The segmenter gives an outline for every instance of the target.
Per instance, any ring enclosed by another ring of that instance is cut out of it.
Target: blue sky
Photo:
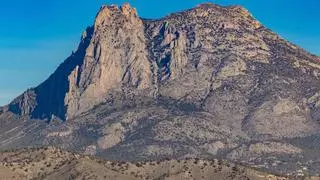
[[[140,16],[148,18],[158,18],[173,12],[193,7],[200,3],[209,2],[213,2],[222,5],[238,4],[243,6],[249,10],[259,21],[283,37],[317,55],[320,55],[320,12],[318,9],[320,6],[320,0],[213,0],[209,1],[195,0],[99,0],[53,0],[49,1],[43,0],[2,0],[0,9],[0,105],[4,105],[28,88],[32,87],[37,85],[47,78],[55,69],[77,46],[82,32],[87,26],[92,24],[95,16],[101,5],[106,4],[121,4],[125,2],[130,2],[132,6],[136,7]]]

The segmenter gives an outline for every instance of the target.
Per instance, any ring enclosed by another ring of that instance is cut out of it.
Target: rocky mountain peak
[[[221,6],[216,4],[210,3],[203,3],[205,4],[201,4],[194,8],[190,11],[193,15],[197,17],[208,18],[214,18],[218,19],[222,16],[232,21],[235,23],[239,22],[244,23],[250,23],[257,29],[261,27],[262,26],[260,22],[252,16],[252,15],[247,9],[242,6],[237,5],[227,6]]]
[[[136,8],[132,8],[129,3],[126,3],[121,6],[121,10],[123,14],[129,16],[129,15],[138,16],[138,14]]]
[[[213,8],[222,7],[218,5],[210,2],[206,2],[208,3],[202,3],[196,6],[196,8],[204,8],[202,9],[209,8]]]
[[[225,13],[225,15],[232,13],[237,13],[235,12],[246,14],[250,14],[250,12],[244,7],[239,5],[235,5],[225,6],[220,5],[209,2],[208,3],[204,3],[200,4],[190,10],[199,10],[213,12],[213,11]]]
[[[95,21],[95,27],[100,25],[104,23],[107,23],[110,18],[116,18],[119,16],[124,16],[128,18],[133,17],[137,18],[138,17],[136,9],[131,7],[129,3],[126,3],[121,6],[113,5],[103,5],[97,15]]]

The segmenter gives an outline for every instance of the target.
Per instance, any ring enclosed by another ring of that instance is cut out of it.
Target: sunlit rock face
[[[94,31],[89,45],[86,50],[82,66],[75,68],[69,77],[69,91],[65,99],[65,103],[67,106],[67,118],[72,117],[77,114],[85,111],[102,102],[107,94],[111,89],[121,91],[122,88],[131,88],[137,90],[145,89],[151,87],[152,73],[150,69],[150,63],[146,49],[146,40],[144,34],[144,28],[142,20],[137,17],[137,12],[127,4],[119,8],[116,6],[106,6],[102,7],[96,18],[94,26]]]

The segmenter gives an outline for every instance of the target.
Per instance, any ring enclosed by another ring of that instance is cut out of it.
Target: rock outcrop
[[[146,48],[146,42],[144,34],[144,28],[142,20],[138,17],[136,11],[126,4],[120,8],[116,6],[106,6],[102,7],[96,18],[94,26],[94,32],[89,45],[85,53],[82,66],[77,66],[73,71],[69,77],[69,91],[66,96],[65,103],[67,106],[67,119],[75,115],[88,110],[94,106],[102,102],[110,90],[120,90],[124,88],[131,88],[139,90],[148,88],[152,86],[152,73],[150,69],[150,62],[147,57]]]

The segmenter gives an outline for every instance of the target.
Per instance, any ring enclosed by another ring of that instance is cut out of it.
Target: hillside
[[[60,150],[55,148],[49,147],[50,148],[27,149],[10,152],[4,152],[0,153],[0,177],[8,180],[15,179],[19,180],[26,179],[58,179],[62,180],[75,179],[90,179],[119,180],[150,179],[200,179],[237,179],[241,180],[254,179],[258,180],[273,179],[284,180],[288,178],[279,177],[269,174],[256,171],[252,169],[218,160],[201,160],[197,159],[181,160],[169,160],[153,162],[152,161],[131,163],[121,162],[114,162],[99,160],[88,156],[84,156]]]

